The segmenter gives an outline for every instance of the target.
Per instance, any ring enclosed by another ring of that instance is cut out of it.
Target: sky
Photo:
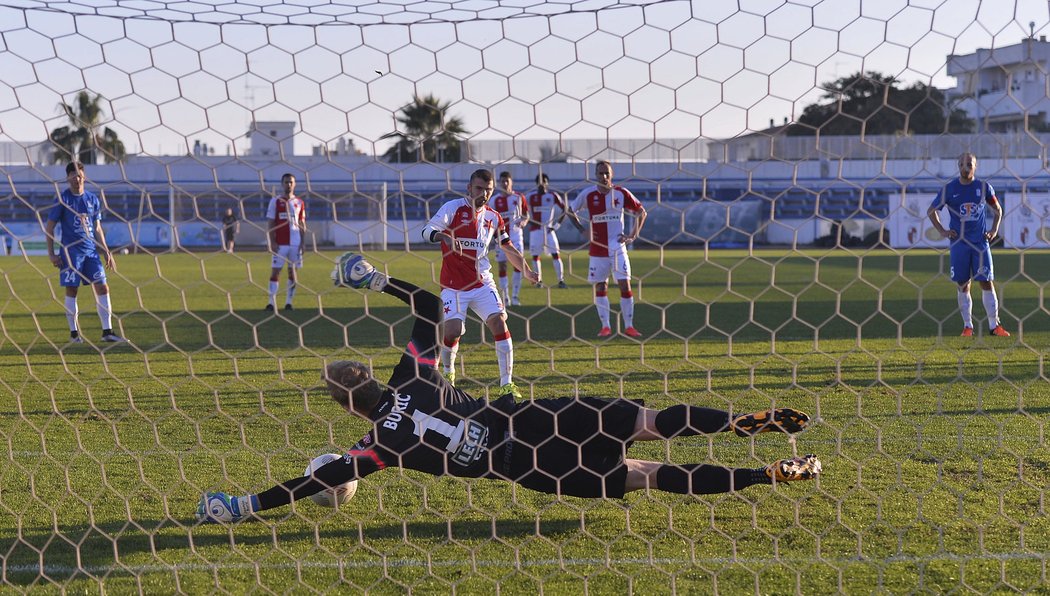
[[[220,154],[245,151],[250,120],[295,120],[298,124],[297,155],[345,137],[366,153],[382,153],[390,144],[383,136],[397,130],[396,114],[415,95],[432,94],[452,105],[448,113],[462,120],[472,139],[642,138],[730,138],[799,117],[805,106],[820,99],[822,84],[861,70],[895,76],[907,84],[918,81],[944,88],[956,85],[944,70],[947,55],[1016,44],[1031,33],[1046,35],[1050,27],[1047,2],[1031,0],[852,0],[628,1],[450,0],[446,1],[296,0],[208,1],[94,0],[89,3],[42,0],[0,0],[0,141],[38,142],[67,121],[57,106],[85,88],[101,95],[108,122],[132,152],[154,155],[183,154],[199,139]]]

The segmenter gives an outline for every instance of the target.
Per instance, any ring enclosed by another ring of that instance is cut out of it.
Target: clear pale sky
[[[1047,1],[768,0],[631,2],[611,0],[544,2],[537,0],[470,0],[459,2],[285,0],[157,2],[150,0],[96,0],[78,5],[64,1],[0,0],[0,140],[39,142],[65,120],[56,107],[85,87],[106,97],[105,111],[130,152],[181,154],[198,138],[224,155],[229,147],[246,148],[245,134],[249,120],[295,120],[301,125],[295,153],[309,153],[311,146],[347,136],[367,152],[385,150],[396,112],[416,93],[431,93],[453,104],[450,113],[463,119],[472,138],[726,138],[796,117],[820,95],[821,84],[863,69],[948,88],[955,82],[945,74],[946,55],[1019,43],[1033,22],[1036,37],[1049,29]]]

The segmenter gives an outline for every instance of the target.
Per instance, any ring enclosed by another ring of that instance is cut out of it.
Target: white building
[[[293,146],[296,122],[292,121],[253,121],[247,134],[250,143],[248,155],[253,156],[271,156],[281,158],[289,158],[294,155]]]
[[[1047,89],[1047,78],[1050,65],[1050,44],[1043,35],[1038,38],[1029,37],[1014,45],[990,49],[980,48],[975,53],[966,55],[949,55],[947,59],[947,74],[957,78],[957,87],[946,91],[949,107],[963,109],[977,123],[977,132],[1018,132],[1028,130],[1045,130],[1050,112],[1050,100]]]

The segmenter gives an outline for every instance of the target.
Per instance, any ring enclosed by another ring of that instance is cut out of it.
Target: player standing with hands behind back
[[[950,239],[950,277],[958,286],[958,302],[964,326],[961,336],[968,337],[973,336],[972,301],[970,293],[971,279],[977,280],[983,291],[982,296],[992,335],[1004,337],[1011,336],[1000,324],[998,313],[999,306],[993,283],[994,276],[990,242],[997,236],[1002,217],[1002,211],[992,186],[986,181],[975,178],[977,160],[975,154],[967,152],[961,155],[958,161],[959,177],[945,184],[928,210],[928,217],[943,238]],[[949,229],[945,230],[937,213],[946,206],[949,213]],[[993,217],[990,231],[986,224],[986,211],[991,211]]]
[[[85,189],[85,171],[82,162],[71,162],[66,167],[68,189],[64,190],[49,213],[45,229],[47,250],[52,264],[60,270],[60,283],[65,289],[65,309],[70,331],[70,341],[74,343],[84,343],[79,333],[77,297],[79,285],[92,285],[96,298],[97,311],[102,325],[102,342],[114,343],[126,341],[112,331],[112,311],[107,280],[103,265],[108,269],[116,270],[114,258],[107,245],[101,223],[101,203],[97,195]],[[61,225],[61,251],[56,254],[54,244],[54,233],[56,225]]]
[[[588,281],[594,285],[594,301],[601,325],[598,337],[609,337],[612,333],[610,322],[610,303],[607,294],[607,281],[610,273],[619,285],[621,297],[621,313],[624,324],[624,334],[636,339],[642,335],[634,326],[634,301],[630,282],[631,278],[630,262],[626,247],[637,238],[647,217],[647,211],[628,189],[612,184],[613,170],[610,162],[602,160],[596,166],[597,183],[581,190],[571,207],[573,219],[581,209],[586,209],[591,223]],[[632,231],[627,233],[624,223],[624,211],[631,213],[638,219]]]
[[[269,283],[269,299],[265,310],[272,311],[276,308],[276,296],[278,292],[280,272],[286,263],[288,268],[288,285],[284,310],[289,311],[293,310],[292,301],[297,287],[297,269],[302,267],[306,224],[305,201],[294,194],[297,179],[290,173],[285,173],[281,179],[283,195],[271,198],[266,215],[269,223],[268,233],[270,248],[273,254],[271,275]]]

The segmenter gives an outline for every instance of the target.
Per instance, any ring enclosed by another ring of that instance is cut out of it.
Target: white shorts
[[[631,280],[631,270],[630,261],[626,251],[619,251],[608,257],[601,257],[591,256],[589,262],[588,282],[592,284],[608,281],[607,280],[611,273],[615,280]]]
[[[474,311],[483,321],[487,321],[492,315],[506,313],[505,308],[494,282],[490,280],[480,287],[470,290],[464,290],[442,289],[440,296],[443,304],[444,319],[448,320],[452,319],[465,320],[468,308]]]
[[[302,267],[303,261],[303,255],[299,245],[278,245],[278,251],[272,255],[272,269],[282,269],[287,262],[289,267],[293,267],[297,269]]]
[[[546,228],[535,229],[530,231],[529,249],[532,256],[539,256],[543,254],[556,254],[560,252],[559,242],[555,232]]]
[[[519,253],[523,253],[523,237],[519,234],[517,235],[511,234],[510,240],[510,244],[516,248]],[[507,262],[506,255],[501,246],[497,246],[495,253],[497,263],[503,263]]]

